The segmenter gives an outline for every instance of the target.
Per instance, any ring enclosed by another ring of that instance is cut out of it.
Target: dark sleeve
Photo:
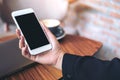
[[[97,59],[93,57],[88,56],[84,57],[72,55],[70,54],[65,54],[63,58],[62,69],[63,76],[64,80],[120,80],[120,60],[117,58],[115,58],[111,61],[104,61]]]

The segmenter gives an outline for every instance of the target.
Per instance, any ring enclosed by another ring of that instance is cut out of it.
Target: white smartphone
[[[34,9],[29,8],[27,9],[26,9],[15,11],[12,12],[12,17],[19,30],[21,31],[21,33],[25,38],[25,42],[28,46],[29,51],[31,55],[35,55],[51,49],[52,47],[52,46],[49,41],[41,26],[42,26],[41,22],[40,24],[36,16],[35,15],[34,11],[32,10]]]

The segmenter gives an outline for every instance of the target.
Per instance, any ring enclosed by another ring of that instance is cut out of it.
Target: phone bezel
[[[16,19],[14,18],[17,16],[25,15],[26,14],[34,13],[35,14],[33,9],[30,8],[21,10],[13,11],[12,13],[12,17],[17,27],[20,31],[23,36],[25,35],[23,34],[21,28],[20,30],[19,24],[18,24]],[[50,43],[45,45],[31,50],[28,43],[25,38],[25,44],[27,44],[28,45],[28,49],[31,55],[35,55],[43,52],[48,50],[52,49],[52,44],[51,46],[50,42],[48,42]],[[43,29],[42,27],[42,29],[44,33],[47,38],[48,39],[48,38],[45,33]],[[40,27],[44,26],[40,23],[38,23],[42,26]],[[37,18],[37,17],[36,16],[36,18]],[[38,19],[37,20],[38,22]],[[48,40],[48,41],[49,41],[50,40]]]

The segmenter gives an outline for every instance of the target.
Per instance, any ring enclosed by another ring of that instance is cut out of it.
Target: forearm
[[[118,59],[117,58],[112,60],[113,61],[104,61],[97,59],[93,57],[85,57],[77,56],[73,55],[65,54],[63,58],[63,62],[62,67],[63,75],[65,79],[65,80],[69,78],[71,78],[71,80],[112,80],[110,79],[115,80],[120,80],[120,68],[119,70],[120,66],[120,60]]]

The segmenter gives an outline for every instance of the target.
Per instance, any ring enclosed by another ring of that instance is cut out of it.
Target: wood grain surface
[[[62,48],[65,52],[72,54],[83,56],[91,56],[95,54],[95,52],[96,52],[102,47],[102,43],[82,37],[73,35],[66,35],[63,39],[59,41]],[[62,71],[59,70],[53,67],[48,65],[36,64],[31,67],[27,68],[23,70],[13,74],[10,76],[5,78],[5,80],[58,80],[61,76],[62,78]]]

